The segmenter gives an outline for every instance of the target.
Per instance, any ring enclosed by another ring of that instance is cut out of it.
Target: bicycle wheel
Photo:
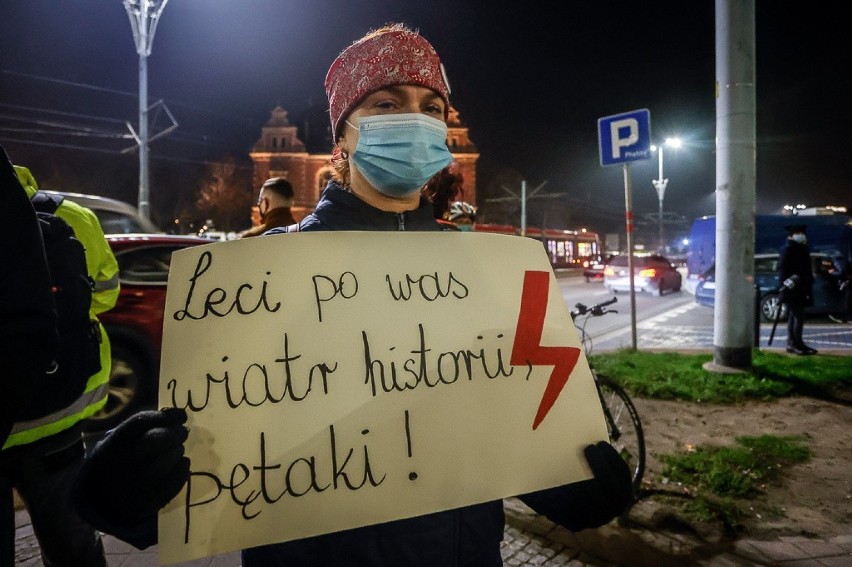
[[[631,470],[635,496],[638,497],[645,468],[645,444],[643,431],[638,412],[624,389],[610,378],[593,372],[604,411],[610,442],[626,461]]]

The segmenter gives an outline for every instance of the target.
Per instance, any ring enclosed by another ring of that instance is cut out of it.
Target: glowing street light
[[[651,145],[651,152],[658,152],[658,179],[652,181],[653,185],[657,192],[659,208],[658,213],[658,227],[659,249],[662,253],[665,249],[663,221],[663,205],[665,190],[669,180],[663,176],[663,146],[666,145],[670,147],[677,148],[681,147],[682,143],[681,139],[676,137],[665,138],[664,142],[661,146]]]
[[[147,92],[147,58],[151,53],[153,40],[157,24],[168,0],[122,0],[131,23],[136,49],[139,56],[139,133],[136,137],[139,148],[139,190],[138,207],[140,215],[150,220],[149,185],[149,166],[148,145],[149,141],[148,120],[149,110]]]

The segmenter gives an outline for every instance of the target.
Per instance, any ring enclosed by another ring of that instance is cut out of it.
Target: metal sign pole
[[[636,309],[634,273],[632,192],[629,171],[629,162],[639,160],[648,159],[650,154],[650,112],[646,108],[598,119],[598,136],[601,166],[606,166],[621,163],[623,167],[624,184],[625,188],[626,228],[631,318],[632,349],[637,350]]]
[[[630,180],[629,167],[629,163],[625,162],[623,165],[623,169],[625,193],[625,205],[626,211],[625,216],[626,236],[628,259],[628,272],[630,275],[630,293],[631,331],[632,349],[637,350],[636,306],[635,301],[634,272],[633,241],[632,242],[633,228],[632,197],[632,190]]]

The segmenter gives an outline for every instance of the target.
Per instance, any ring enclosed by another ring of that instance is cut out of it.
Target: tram
[[[551,264],[554,269],[560,268],[583,267],[584,263],[593,260],[598,260],[602,254],[602,249],[599,234],[583,229],[574,230],[544,229],[533,227],[527,227],[524,236],[538,240],[542,243],[548,254]],[[521,236],[520,228],[510,225],[485,224],[475,223],[472,227],[473,232],[486,232]]]

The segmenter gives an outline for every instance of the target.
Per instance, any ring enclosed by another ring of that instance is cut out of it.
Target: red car
[[[142,409],[153,408],[156,404],[166,289],[172,252],[190,246],[210,244],[210,239],[185,235],[149,234],[108,234],[107,239],[118,261],[121,290],[115,307],[99,316],[109,336],[112,350],[112,366],[109,398],[104,409],[87,421],[88,431],[101,431],[112,427],[133,413]]]

